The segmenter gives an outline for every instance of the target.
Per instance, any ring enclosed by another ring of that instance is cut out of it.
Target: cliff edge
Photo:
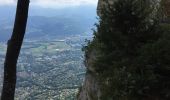
[[[168,63],[170,60],[168,55],[170,54],[170,35],[167,34],[170,32],[170,25],[160,23],[156,25],[153,22],[157,16],[154,16],[148,13],[150,5],[142,0],[135,0],[132,4],[128,3],[132,1],[134,0],[124,0],[124,1],[128,2],[127,5],[122,3],[120,0],[120,5],[115,7],[117,7],[118,12],[114,10],[112,11],[117,14],[117,16],[111,16],[112,12],[107,15],[106,13],[106,18],[101,18],[97,27],[98,31],[94,33],[94,40],[88,44],[87,50],[85,54],[85,64],[87,71],[84,83],[79,92],[77,96],[77,100],[170,100],[170,82],[168,77],[170,76],[170,71],[169,69],[170,63]],[[109,5],[112,5],[119,0],[99,0],[97,10],[99,17],[101,17],[101,9],[109,3]],[[170,4],[169,0],[162,0],[161,2],[164,15],[168,18],[170,17]],[[137,7],[140,5],[138,1],[144,2],[142,6],[147,6],[142,9]],[[136,19],[142,14],[145,15],[143,18]],[[116,30],[112,29],[114,24],[115,29]],[[130,13],[126,13],[130,9]],[[135,12],[131,12],[131,8]],[[142,10],[138,13],[138,9]],[[143,26],[148,27],[143,29]],[[118,19],[122,17],[122,20]],[[135,35],[136,33],[141,35]],[[112,18],[116,20],[109,19]],[[102,21],[106,21],[106,23]],[[153,0],[147,0],[152,1]]]

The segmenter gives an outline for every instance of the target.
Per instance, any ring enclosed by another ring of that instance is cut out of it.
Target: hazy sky
[[[30,0],[32,6],[33,5],[44,7],[48,7],[46,8],[51,7],[55,8],[62,7],[74,6],[85,5],[96,5],[98,0]],[[17,0],[0,0],[0,4],[1,6],[4,5],[15,5]]]

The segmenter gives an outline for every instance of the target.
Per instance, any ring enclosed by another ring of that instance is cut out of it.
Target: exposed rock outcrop
[[[162,0],[162,4],[164,9],[164,12],[167,17],[170,17],[170,0]]]
[[[160,2],[161,1],[163,6],[163,11],[165,15],[165,16],[170,17],[170,0],[157,0],[153,0],[153,2]],[[100,17],[101,13],[101,11],[102,7],[106,5],[106,1],[107,2],[110,4],[114,4],[115,1],[118,1],[116,0],[99,0],[98,3],[97,9],[97,13]]]
[[[99,77],[93,73],[90,72],[86,74],[86,78],[84,84],[81,88],[78,95],[78,100],[100,100],[101,95],[101,91],[100,82],[99,82],[97,77]]]
[[[99,0],[98,3],[97,9],[97,13],[100,17],[101,13],[102,6],[103,8],[106,4],[106,2],[109,2],[109,4],[112,4],[116,1],[118,0]]]

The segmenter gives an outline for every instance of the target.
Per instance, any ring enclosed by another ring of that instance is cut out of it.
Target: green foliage
[[[84,49],[86,56],[87,61],[90,57],[92,52],[96,52],[96,59],[92,65],[96,71],[100,76],[101,83],[103,86],[102,100],[108,100],[111,98],[115,100],[149,100],[154,99],[162,100],[167,100],[170,96],[168,93],[170,93],[168,77],[168,74],[170,77],[170,37],[169,32],[170,34],[169,24],[165,25],[160,23],[159,17],[157,13],[158,9],[157,10],[152,1],[153,0],[118,0],[112,5],[108,4],[101,10],[101,15],[99,19],[99,24],[96,25],[97,29],[94,33],[94,37],[93,41],[88,41],[88,45]]]

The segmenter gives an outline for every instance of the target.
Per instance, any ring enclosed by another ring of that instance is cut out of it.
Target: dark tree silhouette
[[[16,71],[17,67],[16,68],[18,58],[22,44],[24,38],[26,27],[28,15],[29,4],[29,0],[18,0],[16,15],[14,27],[13,32],[11,38],[8,42],[8,44],[6,56],[4,66],[4,78],[3,87],[2,91],[1,100],[14,100],[15,91],[16,83],[16,79],[17,79],[16,75]]]

